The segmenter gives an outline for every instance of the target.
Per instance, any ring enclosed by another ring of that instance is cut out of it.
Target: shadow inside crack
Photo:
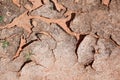
[[[80,44],[82,42],[86,35],[80,35],[80,39],[78,41],[76,45],[75,53],[77,57],[78,60],[78,56],[77,51]]]
[[[21,66],[19,70],[17,71],[20,72],[22,70],[25,65],[33,61],[31,60],[26,60]]]
[[[94,59],[89,63],[84,65],[85,70],[89,65],[91,68],[91,69],[95,70],[92,65],[93,65],[94,61]]]
[[[71,20],[72,21],[73,21],[76,15],[77,14],[73,13],[71,15],[71,19],[65,23],[68,25],[66,26],[70,27]]]

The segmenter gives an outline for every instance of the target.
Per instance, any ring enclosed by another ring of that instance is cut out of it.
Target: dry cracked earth
[[[11,0],[0,0],[0,80],[120,80],[120,0],[112,0],[109,2],[109,6],[105,5],[99,0],[76,0],[76,2],[73,0],[57,0],[41,0],[15,0],[20,2],[18,3]]]

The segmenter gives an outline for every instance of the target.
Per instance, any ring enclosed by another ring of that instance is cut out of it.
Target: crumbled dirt
[[[0,0],[0,80],[120,80],[120,49],[120,1],[118,0],[61,0]]]

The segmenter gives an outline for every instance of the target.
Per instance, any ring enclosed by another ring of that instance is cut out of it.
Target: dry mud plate
[[[0,80],[120,80],[120,0],[0,0]]]

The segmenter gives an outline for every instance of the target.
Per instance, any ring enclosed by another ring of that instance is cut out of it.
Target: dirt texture
[[[120,22],[120,0],[0,0],[0,80],[120,80]]]

